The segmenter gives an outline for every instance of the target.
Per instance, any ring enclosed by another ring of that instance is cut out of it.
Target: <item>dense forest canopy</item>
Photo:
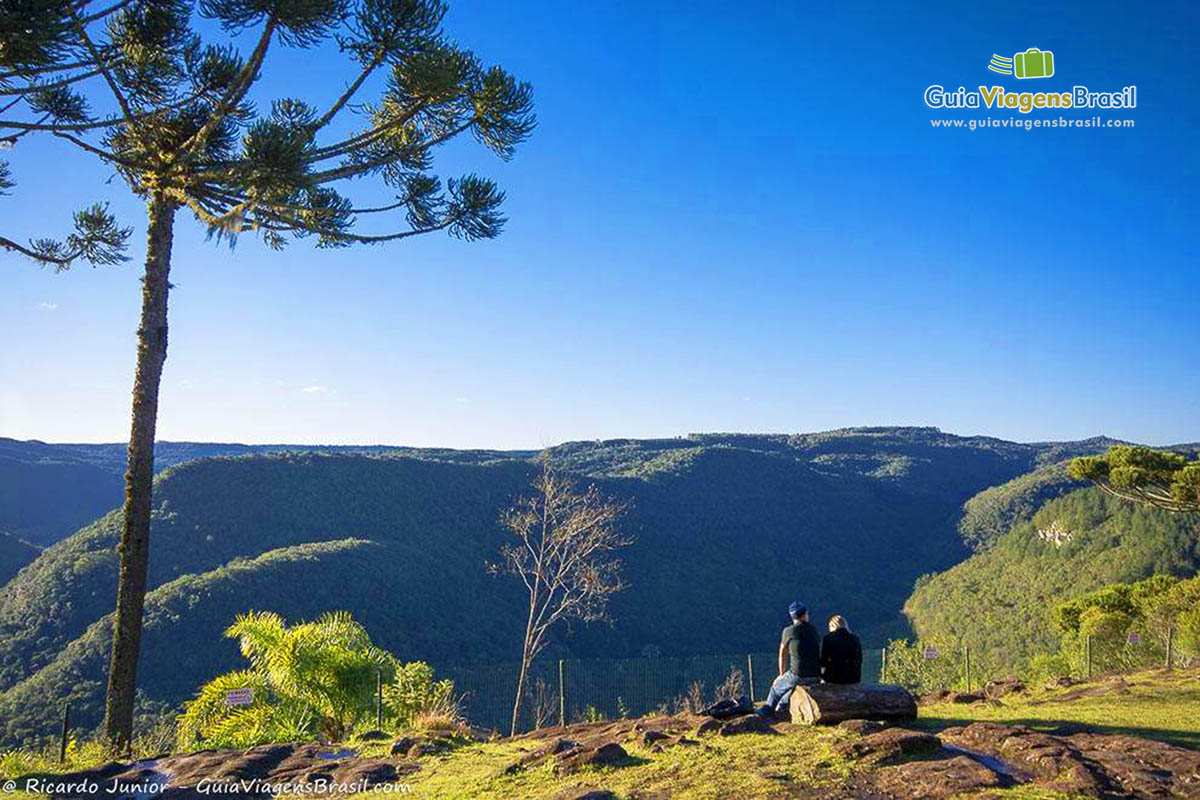
[[[613,599],[613,625],[576,625],[553,640],[547,658],[757,652],[773,647],[789,601],[802,598],[818,616],[842,612],[870,647],[910,631],[901,610],[918,576],[947,569],[973,569],[977,559],[1014,548],[1002,527],[1036,512],[1048,498],[1071,488],[1062,478],[1062,459],[1103,449],[1108,440],[1028,445],[981,437],[958,437],[930,428],[860,428],[799,435],[704,434],[670,439],[567,443],[549,452],[556,467],[631,505],[625,523],[636,542],[625,555],[628,590]],[[485,574],[504,538],[499,512],[529,490],[537,462],[533,452],[435,450],[162,444],[169,467],[157,480],[143,681],[143,710],[174,709],[197,685],[238,664],[236,648],[220,640],[228,620],[249,610],[274,611],[290,619],[312,619],[333,608],[351,611],[379,644],[406,661],[425,660],[440,672],[456,666],[518,659],[523,597],[516,587]],[[116,574],[117,513],[109,513],[40,553],[0,594],[0,737],[7,740],[43,735],[57,711],[50,699],[71,694],[82,726],[97,723]],[[1151,511],[1120,505],[1098,505],[1073,531],[1131,530],[1159,548],[1142,561],[1185,571],[1187,532],[1166,535]],[[118,446],[66,446],[6,442],[8,457],[27,445],[30,470],[61,462],[112,473],[120,467]],[[957,568],[976,546],[982,553]],[[952,596],[946,608],[968,607]]]

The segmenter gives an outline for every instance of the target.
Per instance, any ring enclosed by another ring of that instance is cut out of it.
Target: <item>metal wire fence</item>
[[[777,652],[743,654],[615,659],[536,660],[531,667],[518,728],[523,731],[554,724],[640,716],[652,713],[697,710],[721,698],[744,696],[761,703],[777,673]],[[990,658],[990,654],[956,642],[893,643],[888,649],[864,649],[862,681],[898,683],[918,693],[937,690],[978,691],[990,680],[1006,678],[1053,679],[1062,676],[1080,679],[1156,667],[1185,667],[1200,660],[1197,654],[1175,646],[1170,630],[1165,634],[1108,638],[1086,637],[1068,643],[1058,652],[1033,661],[1018,674]],[[440,673],[453,680],[466,715],[474,726],[508,732],[519,671],[517,662],[454,666]]]
[[[518,729],[527,730],[554,724],[638,716],[661,711],[694,710],[724,697],[744,696],[761,703],[777,673],[777,653],[758,653],[702,656],[605,659],[537,660],[531,667]],[[510,727],[514,695],[520,670],[518,662],[494,663],[445,669],[441,674],[454,680],[456,694],[462,695],[465,714],[474,726],[506,732]],[[865,650],[862,680],[870,682],[879,681],[883,657],[881,650]]]

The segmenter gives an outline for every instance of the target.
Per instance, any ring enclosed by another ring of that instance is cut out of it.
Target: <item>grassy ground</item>
[[[1109,680],[1102,679],[1075,687],[1050,691],[1039,691],[1002,698],[999,706],[986,703],[964,705],[945,703],[922,707],[919,724],[932,730],[979,721],[1008,722],[1045,730],[1067,724],[1082,724],[1098,732],[1130,734],[1200,749],[1200,672],[1194,669],[1169,672],[1159,670],[1123,676],[1128,693],[1105,691],[1113,686]]]
[[[676,747],[657,754],[630,744],[625,745],[634,763],[618,768],[589,769],[570,776],[556,776],[549,765],[511,775],[504,774],[505,767],[533,748],[533,742],[503,741],[476,745],[454,751],[451,755],[422,759],[422,770],[406,777],[412,797],[433,800],[544,800],[566,791],[585,787],[608,789],[622,798],[667,797],[678,800],[774,799],[822,796],[822,790],[834,790],[865,765],[844,759],[832,749],[835,743],[855,736],[839,729],[784,726],[787,732],[777,736],[745,735],[730,737],[706,737],[698,747]],[[1066,795],[1027,787],[991,791],[988,796],[1000,800],[1070,800]]]
[[[541,743],[519,740],[480,744],[457,750],[447,757],[422,759],[422,770],[406,778],[416,798],[535,800],[576,786],[603,787],[623,797],[636,790],[675,798],[701,800],[737,797],[785,796],[788,785],[821,786],[836,783],[849,774],[850,764],[835,753],[832,745],[849,734],[833,730],[804,730],[777,736],[746,735],[731,737],[706,737],[698,746],[670,748],[658,754],[630,743],[624,744],[633,762],[624,767],[589,769],[572,776],[555,776],[550,764],[506,775],[505,768]]]
[[[832,792],[871,765],[847,760],[837,753],[834,745],[855,735],[839,729],[784,726],[782,735],[707,736],[697,746],[677,746],[655,753],[630,741],[623,742],[631,762],[619,768],[586,769],[576,775],[556,776],[550,764],[511,772],[505,769],[545,743],[531,738],[468,744],[445,754],[420,757],[421,769],[405,778],[413,798],[534,800],[579,787],[603,787],[625,798],[667,796],[680,800],[717,800],[721,798],[778,798],[821,795],[824,789]],[[1200,670],[1173,673],[1149,672],[1124,677],[1124,688],[1103,680],[1051,692],[1036,691],[1003,699],[1000,704],[942,704],[922,707],[918,725],[934,731],[979,720],[1016,723],[1046,729],[1074,723],[1102,732],[1131,734],[1200,748]],[[0,779],[21,774],[78,770],[102,759],[100,752],[84,747],[64,768],[53,759],[22,752],[0,755]],[[1063,800],[1063,796],[1028,787],[1017,787],[988,795],[1013,800]],[[386,756],[391,742],[363,746],[362,756]],[[0,793],[0,800],[27,800],[28,796]]]

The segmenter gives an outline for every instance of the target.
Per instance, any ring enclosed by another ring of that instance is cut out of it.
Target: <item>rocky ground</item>
[[[365,793],[437,798],[554,798],[558,800],[654,800],[658,798],[888,798],[1018,797],[1023,798],[1200,798],[1200,750],[1078,723],[1042,724],[926,718],[906,727],[856,719],[832,728],[815,728],[743,715],[722,720],[690,714],[551,727],[518,738],[486,740],[463,733],[391,738],[379,732],[345,747],[308,744],[259,746],[246,751],[206,751],[168,756],[134,764],[118,763],[66,775],[24,776],[17,788],[55,797],[234,798],[292,795],[326,797]],[[1023,710],[1042,701],[1024,698],[1025,686],[1001,681],[974,695],[927,698],[949,708],[994,710],[1020,696]],[[1104,687],[1108,697],[1123,698],[1124,680],[1101,684],[1057,687],[1058,694],[1086,702]],[[1171,678],[1192,685],[1193,675]]]
[[[1017,726],[982,722],[934,733],[855,720],[839,726],[844,735],[834,747],[850,766],[848,774],[816,785],[799,785],[783,767],[775,777],[778,797],[865,798],[945,798],[1022,785],[1082,798],[1200,798],[1200,752],[1146,739],[1078,731],[1040,732]],[[398,739],[385,757],[364,757],[353,751],[310,744],[261,746],[245,751],[204,751],[134,764],[112,764],[91,771],[55,776],[49,794],[56,797],[159,797],[176,799],[218,796],[228,798],[263,797],[274,791],[329,796],[378,791],[421,793],[406,786],[431,758],[444,760],[471,746],[460,738],[419,738]],[[549,729],[513,741],[513,759],[500,770],[506,776],[534,770],[583,779],[554,794],[560,800],[602,800],[621,796],[643,800],[670,796],[650,790],[617,793],[605,786],[605,778],[645,762],[645,756],[676,748],[699,749],[714,737],[793,736],[800,747],[808,730],[785,723],[771,723],[752,715],[723,721],[679,715]]]

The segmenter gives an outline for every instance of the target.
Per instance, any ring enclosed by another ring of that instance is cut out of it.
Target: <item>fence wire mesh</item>
[[[723,697],[744,696],[761,703],[777,673],[777,653],[763,653],[617,659],[536,660],[530,668],[518,729],[523,731],[555,724],[639,716],[660,711],[696,710]],[[516,661],[452,667],[440,673],[454,680],[456,694],[461,695],[466,716],[475,726],[508,732],[520,667]],[[862,680],[876,683],[880,678],[882,650],[865,650]]]
[[[761,703],[778,671],[777,652],[743,654],[615,659],[536,660],[530,669],[517,730],[524,731],[556,724],[640,716],[658,712],[695,711],[721,698],[744,696]],[[988,681],[1014,677],[1014,670],[996,665],[987,652],[945,641],[939,644],[895,642],[889,649],[864,649],[862,681],[897,683],[917,692],[981,690]],[[1020,676],[1040,680],[1066,676],[1078,679],[1162,666],[1186,667],[1197,660],[1196,654],[1168,644],[1165,636],[1147,635],[1113,638],[1089,637],[1066,645],[1057,653],[1035,661]],[[467,719],[478,727],[508,733],[520,666],[515,661],[451,667],[441,674],[453,679]]]

